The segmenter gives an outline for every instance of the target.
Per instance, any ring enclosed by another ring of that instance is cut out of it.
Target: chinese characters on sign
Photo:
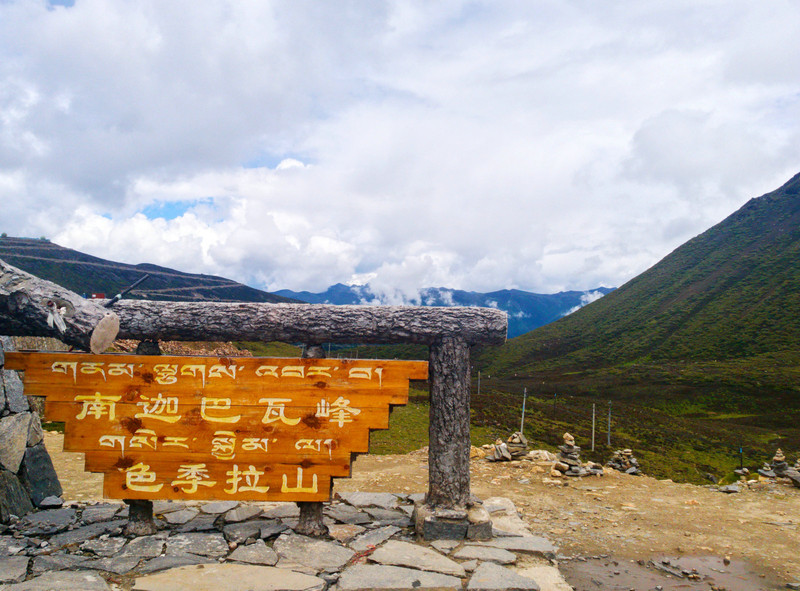
[[[109,498],[149,499],[168,498],[315,501],[330,498],[331,478],[349,476],[351,452],[367,452],[370,429],[387,428],[390,406],[407,403],[409,380],[427,378],[427,362],[410,361],[189,357],[78,354],[70,353],[7,353],[6,368],[25,370],[25,388],[28,395],[46,396],[45,414],[49,420],[66,422],[64,450],[86,453],[86,470],[105,473],[104,494]]]

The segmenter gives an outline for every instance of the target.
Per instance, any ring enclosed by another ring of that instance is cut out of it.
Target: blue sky
[[[756,196],[776,188],[800,170],[800,9],[795,2],[696,1],[595,3],[582,1],[387,2],[376,0],[324,3],[253,1],[4,0],[0,6],[0,227],[10,235],[45,236],[60,244],[125,262],[145,262],[231,277],[263,289],[321,290],[334,283],[370,282],[376,292],[413,294],[419,287],[436,286],[485,291],[507,288],[544,292],[620,285]]]

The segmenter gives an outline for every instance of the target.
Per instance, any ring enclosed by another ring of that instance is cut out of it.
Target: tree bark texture
[[[470,437],[469,433],[470,403],[469,346],[463,338],[447,336],[430,345],[429,361],[430,409],[429,444],[429,490],[425,503],[431,507],[450,508],[466,506],[470,495]]]
[[[296,304],[177,302],[121,300],[112,306],[120,319],[120,338],[141,339],[214,341],[241,340],[323,343],[416,343],[429,345],[444,335],[458,336],[469,344],[500,344],[506,341],[507,317],[504,312],[491,308],[391,306],[348,306]]]
[[[323,510],[324,506],[322,502],[297,502],[300,511],[298,524],[294,531],[299,534],[314,537],[323,537],[328,536],[329,530],[323,520]],[[305,346],[302,356],[304,358],[325,358],[325,351],[321,344],[310,343]]]
[[[69,345],[97,353],[102,352],[113,342],[118,330],[117,316],[100,305],[51,282],[45,281],[0,260],[0,334],[15,336],[39,336],[54,337]],[[59,329],[59,317],[63,322],[64,330]],[[53,326],[47,325],[49,316]]]

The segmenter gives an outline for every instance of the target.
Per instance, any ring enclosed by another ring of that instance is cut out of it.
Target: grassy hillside
[[[151,299],[173,301],[236,301],[276,303],[295,301],[250,287],[225,278],[207,275],[186,273],[150,264],[132,265],[110,261],[60,246],[43,239],[18,238],[2,236],[0,240],[0,259],[32,274],[63,286],[79,294],[104,293],[107,297],[111,297],[132,284],[147,273],[151,276],[127,296],[132,299]]]
[[[781,188],[751,201],[719,224],[681,246],[656,265],[608,295],[565,318],[482,353],[477,364],[485,375],[493,375],[498,391],[521,392],[523,388],[542,400],[552,400],[555,395],[574,398],[584,417],[575,417],[574,425],[586,431],[586,404],[612,402],[638,418],[636,428],[629,428],[626,443],[646,454],[659,450],[677,463],[691,455],[698,470],[729,464],[731,449],[744,445],[755,459],[768,460],[778,445],[789,451],[792,462],[800,449],[800,174]],[[700,443],[704,460],[685,447]]]

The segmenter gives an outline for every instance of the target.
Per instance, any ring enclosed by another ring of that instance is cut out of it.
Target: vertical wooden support
[[[329,532],[328,528],[323,521],[323,502],[297,502],[300,512],[298,525],[295,530],[298,534],[315,537],[323,537],[328,536]],[[325,358],[325,351],[321,344],[308,344],[304,349],[302,358]]]
[[[144,500],[124,499],[124,501],[129,507],[128,522],[123,530],[125,534],[131,536],[138,536],[151,535],[156,533],[157,529],[154,519],[153,508],[153,503],[149,500]],[[161,355],[161,351],[157,341],[151,340],[143,340],[137,346],[136,355]]]
[[[469,348],[465,340],[459,337],[445,336],[430,345],[429,360],[430,405],[429,450],[429,489],[425,504],[432,508],[465,508],[470,496],[470,438],[469,433],[470,405]]]

